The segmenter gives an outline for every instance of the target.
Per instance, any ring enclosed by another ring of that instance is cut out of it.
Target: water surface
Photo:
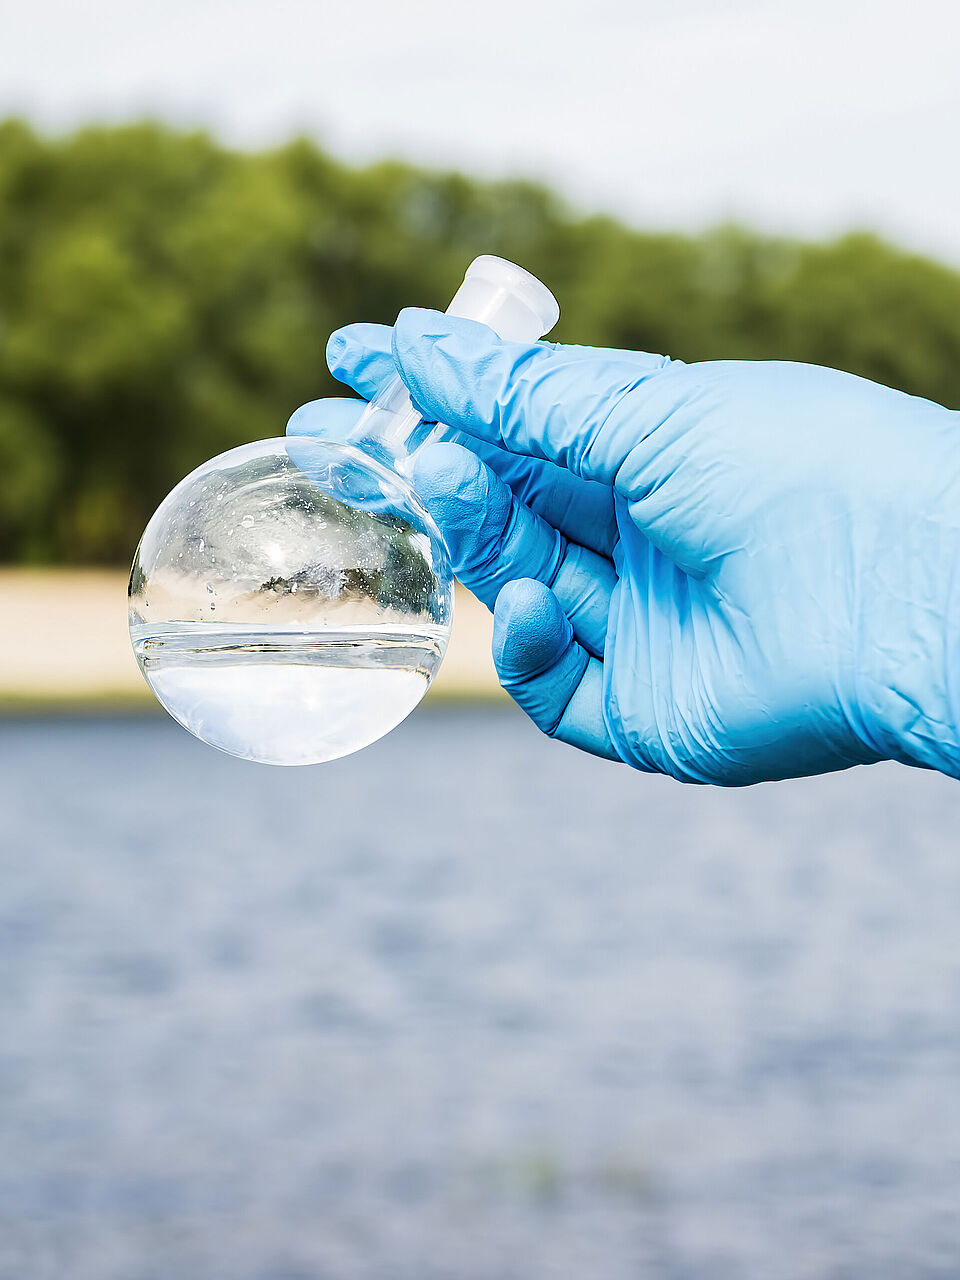
[[[960,788],[943,778],[889,767],[731,793],[683,787],[589,759],[542,739],[516,713],[425,710],[361,755],[312,769],[278,771],[214,753],[165,720],[0,721],[0,1276],[86,1280],[306,1280],[385,1280],[675,1277],[680,1280],[956,1277],[960,1259]]]

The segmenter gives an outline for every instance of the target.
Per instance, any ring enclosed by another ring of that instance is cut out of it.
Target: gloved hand
[[[415,458],[414,483],[445,537],[459,579],[495,610],[494,655],[501,683],[546,733],[587,750],[684,780],[732,785],[820,772],[891,758],[960,776],[960,622],[956,582],[960,559],[960,413],[827,368],[780,362],[713,362],[688,365],[646,353],[500,341],[486,326],[425,310],[403,311],[395,328],[355,324],[332,335],[327,354],[332,373],[367,398],[397,369],[425,416],[449,425],[451,442],[426,446]],[[303,406],[287,430],[342,437],[363,407],[359,402],[330,400]]]

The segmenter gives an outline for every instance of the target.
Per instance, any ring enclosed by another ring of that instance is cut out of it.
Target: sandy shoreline
[[[156,705],[140,674],[131,649],[127,630],[126,573],[118,570],[0,569],[0,711],[69,708],[149,708]],[[498,686],[490,654],[492,621],[487,610],[458,585],[454,629],[448,653],[427,698],[459,699],[504,697]]]

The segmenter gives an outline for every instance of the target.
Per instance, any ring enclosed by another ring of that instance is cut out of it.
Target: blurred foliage
[[[356,318],[390,322],[404,304],[444,306],[473,256],[488,251],[519,261],[551,283],[564,308],[560,340],[652,349],[684,358],[786,358],[831,364],[960,408],[960,274],[859,233],[825,245],[767,239],[730,226],[698,237],[636,232],[608,218],[577,219],[548,191],[526,182],[481,183],[392,163],[349,169],[303,139],[260,155],[229,151],[204,134],[185,134],[154,124],[86,129],[59,140],[40,137],[21,121],[0,122],[0,559],[5,561],[126,562],[155,504],[183,474],[209,456],[243,441],[282,433],[287,416],[299,403],[338,390],[323,366],[323,344],[331,329]]]

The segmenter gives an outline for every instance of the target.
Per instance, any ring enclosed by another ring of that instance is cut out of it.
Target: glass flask
[[[176,486],[150,519],[135,555],[129,585],[129,623],[134,652],[148,685],[172,717],[204,742],[241,758],[280,765],[319,763],[349,754],[373,742],[398,725],[421,700],[443,659],[453,619],[453,576],[440,533],[406,476],[412,453],[442,431],[424,425],[399,378],[394,378],[366,408],[346,443],[301,436],[258,441],[223,453],[199,467]],[[560,312],[546,287],[515,265],[485,255],[472,264],[448,312],[488,322],[502,337],[532,342],[553,327]]]

